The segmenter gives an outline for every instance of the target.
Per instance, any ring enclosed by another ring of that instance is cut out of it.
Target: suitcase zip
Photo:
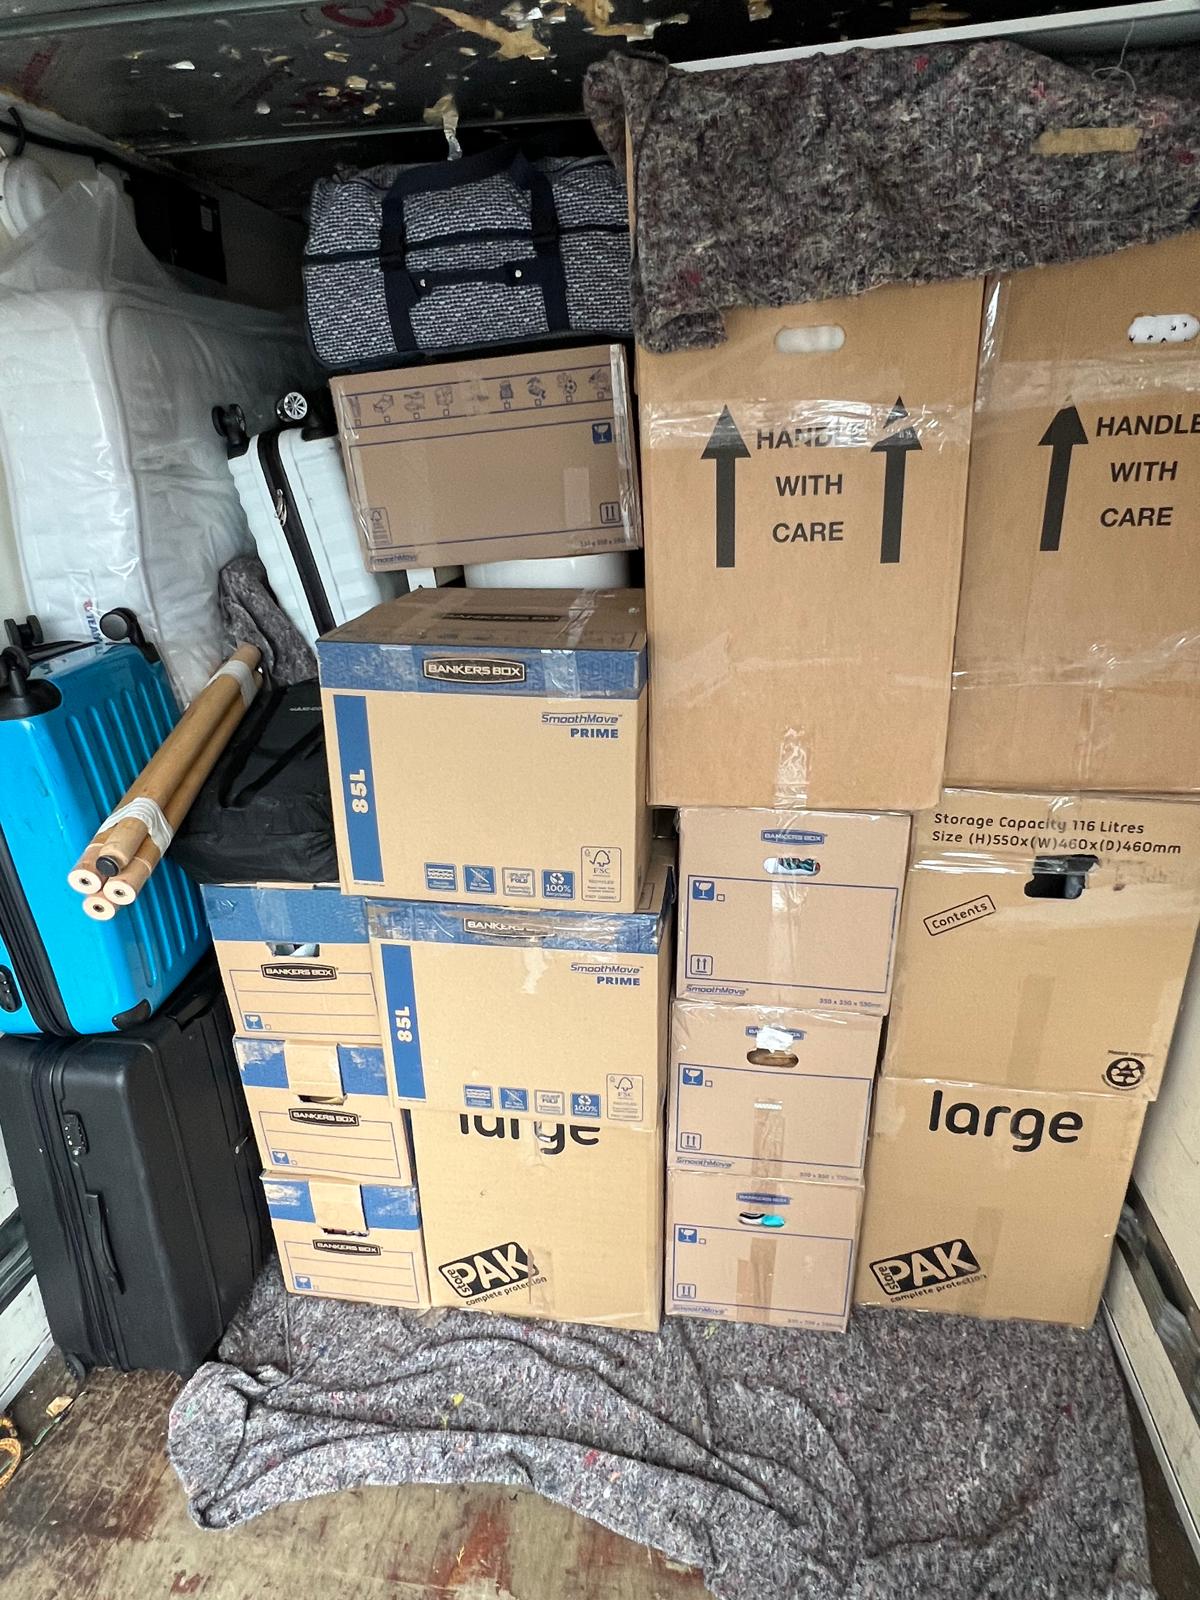
[[[259,462],[266,480],[285,541],[292,558],[318,634],[329,632],[338,625],[306,535],[302,518],[283,465],[279,444],[280,429],[276,428],[260,434],[257,441]]]
[[[22,887],[3,830],[0,826],[0,934],[10,954],[17,985],[39,1032],[71,1036],[75,1032],[65,1008],[53,969]]]
[[[72,1263],[76,1266],[81,1295],[81,1307],[89,1338],[91,1364],[123,1365],[123,1359],[116,1330],[96,1267],[79,1197],[77,1169],[68,1152],[58,1106],[66,1063],[58,1058],[42,1073],[35,1068],[30,1074],[31,1092],[38,1126]],[[79,1352],[65,1351],[65,1355],[81,1360]]]
[[[531,228],[490,228],[482,233],[477,230],[465,230],[408,242],[408,256],[422,251],[496,240],[528,241],[531,237]],[[322,251],[304,252],[303,265],[347,264],[356,261],[379,261],[382,249],[377,245],[373,247],[343,249],[338,251]],[[629,233],[627,224],[588,223],[561,226],[560,236],[571,236],[592,233],[619,235]]]

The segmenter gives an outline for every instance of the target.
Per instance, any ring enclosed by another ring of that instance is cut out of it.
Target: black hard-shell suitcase
[[[247,1292],[264,1257],[266,1228],[255,1149],[232,1049],[232,1025],[214,965],[207,959],[172,996],[157,1017],[119,1035],[0,1040],[0,1122],[42,1297],[54,1341],[73,1364],[192,1372],[211,1351]]]

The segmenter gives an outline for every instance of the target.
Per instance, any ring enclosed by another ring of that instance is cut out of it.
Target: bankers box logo
[[[524,683],[526,679],[526,665],[523,661],[494,657],[480,657],[448,656],[427,658],[422,665],[423,676],[430,680],[479,686]]]
[[[262,965],[261,971],[264,978],[278,980],[308,982],[336,980],[338,974],[336,967],[329,965],[303,965],[296,963],[273,962]]]

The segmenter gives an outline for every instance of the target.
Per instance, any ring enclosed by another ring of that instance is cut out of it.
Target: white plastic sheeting
[[[101,175],[70,186],[40,222],[0,255],[0,454],[27,598],[49,637],[98,637],[102,612],[119,605],[132,608],[162,652],[179,693],[190,700],[223,655],[216,587],[220,566],[254,547],[210,414],[214,403],[239,402],[253,431],[270,424],[277,395],[311,380],[299,320],[185,292],[143,247],[117,185]]]

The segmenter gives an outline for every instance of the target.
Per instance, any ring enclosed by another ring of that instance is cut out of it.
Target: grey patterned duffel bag
[[[530,159],[511,144],[460,160],[406,168],[380,167],[316,182],[304,268],[307,319],[315,355],[328,370],[348,370],[403,363],[427,355],[498,343],[519,343],[569,335],[627,337],[631,332],[627,201],[623,181],[607,157]]]

